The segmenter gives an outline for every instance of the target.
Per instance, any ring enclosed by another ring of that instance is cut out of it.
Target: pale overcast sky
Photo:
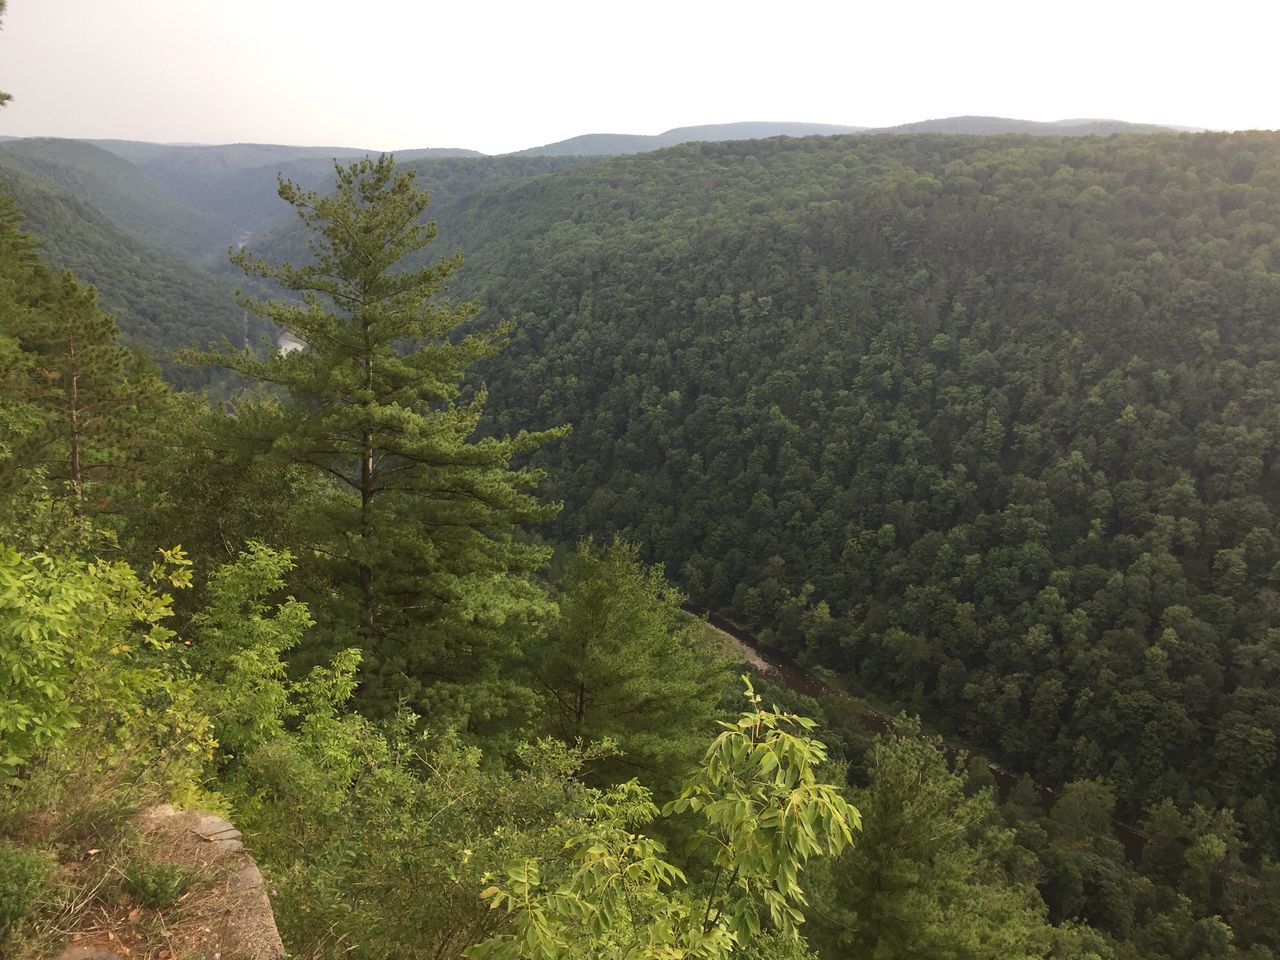
[[[436,0],[11,0],[0,38],[0,87],[16,97],[0,114],[0,134],[218,143],[247,141],[392,149],[444,145],[499,153],[591,132],[657,133],[674,126],[746,120],[789,120],[877,126],[959,114],[988,114],[1042,120],[1097,116],[1227,129],[1280,127],[1280,5],[1273,0],[1018,2],[774,2],[683,0],[497,2]]]

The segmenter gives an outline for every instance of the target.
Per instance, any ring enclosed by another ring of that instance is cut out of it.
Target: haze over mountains
[[[955,956],[951,943],[983,943],[963,960],[1278,960],[1280,947],[1280,469],[1280,132],[1192,133],[1147,124],[956,117],[883,129],[760,123],[677,128],[655,136],[592,134],[500,156],[445,149],[400,151],[396,162],[428,191],[438,237],[384,271],[394,285],[433,273],[414,268],[461,253],[465,263],[446,285],[414,288],[413,304],[475,304],[424,315],[441,326],[398,326],[408,309],[369,307],[367,266],[415,228],[422,206],[376,206],[374,187],[313,204],[342,255],[332,259],[277,192],[277,175],[325,195],[356,148],[32,138],[0,142],[0,235],[22,216],[48,261],[93,283],[130,344],[150,349],[170,383],[209,392],[136,409],[105,439],[123,452],[90,498],[31,456],[33,480],[117,516],[137,557],[180,542],[202,578],[249,538],[311,565],[296,579],[328,623],[301,653],[320,662],[352,628],[359,601],[338,545],[362,506],[329,453],[338,435],[365,464],[366,441],[325,413],[376,387],[390,433],[427,437],[425,411],[541,473],[551,542],[620,536],[662,567],[694,605],[732,619],[784,653],[1062,792],[1048,813],[1028,780],[1004,797],[978,763],[955,762],[914,735],[889,739],[910,755],[885,789],[865,730],[851,726],[836,745],[866,816],[854,853],[813,889],[816,956]],[[553,643],[576,665],[584,647],[552,622],[527,632],[492,567],[467,573],[400,565],[427,543],[448,558],[464,510],[507,488],[437,457],[462,447],[440,433],[417,472],[382,515],[397,539],[378,552],[376,584],[408,642],[368,641],[373,689],[422,697],[423,715],[504,750],[536,722]],[[27,397],[57,412],[82,351],[66,296],[42,289],[4,310],[26,261],[0,247],[0,359],[24,375],[0,377],[0,467]],[[674,657],[632,657],[629,644],[600,671],[612,685],[624,660],[645,703],[719,702],[676,674]],[[286,889],[280,918],[307,956],[376,960],[399,950],[309,954],[304,939],[320,912]],[[266,392],[243,392],[229,374],[182,367],[172,351],[213,344]],[[281,351],[280,329],[236,305],[235,288],[276,300],[308,349]],[[406,328],[444,368],[475,345],[479,362],[447,383],[424,365],[407,378]],[[470,820],[414,876],[434,877],[472,850]],[[287,306],[340,275],[333,321]],[[437,617],[439,598],[398,599],[409,582],[457,590],[466,611]],[[263,865],[288,877],[299,808],[281,818],[283,842]],[[351,809],[386,809],[398,851],[405,808],[397,792]],[[669,742],[626,711],[617,729],[637,744]],[[240,271],[226,255],[241,244],[249,259],[314,267]],[[405,903],[445,903],[434,881],[412,881]],[[468,400],[485,387],[480,425],[438,398]],[[1112,838],[1113,815],[1144,832],[1134,851]],[[341,172],[344,185],[372,169],[394,183],[386,158]],[[11,516],[43,518],[0,482]],[[489,357],[486,336],[510,323],[505,350]],[[573,431],[535,452],[539,434],[564,424]],[[495,520],[475,560],[508,535]],[[496,503],[513,517],[534,516],[503,493]],[[677,730],[699,726],[685,708],[670,708]],[[803,954],[741,953],[734,960],[795,959]],[[335,833],[333,863],[357,863]],[[325,459],[302,459],[303,428]],[[464,889],[439,916],[477,899]],[[863,868],[886,851],[881,875]]]
[[[447,147],[419,148],[393,151],[401,162],[429,157],[475,157],[491,155],[568,156],[631,155],[696,141],[715,142],[788,136],[803,137],[862,133],[875,134],[940,133],[983,136],[1013,134],[1076,136],[1193,131],[1201,128],[1101,119],[1067,119],[1045,122],[1000,117],[967,115],[932,119],[885,127],[782,121],[750,121],[676,127],[654,135],[622,133],[589,133],[504,154],[487,154],[471,149]],[[339,158],[359,156],[372,151],[367,148],[336,146],[299,146],[253,143],[218,145],[190,143],[163,143],[114,139],[86,139],[144,169],[161,164],[177,149],[206,174],[310,158]],[[0,134],[0,143],[18,138]]]
[[[583,135],[516,152],[525,155],[625,155],[647,152],[693,141],[716,142],[732,140],[761,139],[778,136],[793,136],[838,135],[864,132],[869,129],[864,127],[792,122],[742,122],[674,128],[656,135],[596,133]]]
[[[125,140],[1,136],[6,160],[22,172],[39,176],[84,199],[89,199],[119,227],[136,237],[144,235],[153,246],[188,258],[212,251],[220,258],[227,231],[259,230],[275,215],[275,179],[278,174],[309,184],[327,178],[333,159],[347,159],[378,152],[361,147],[315,146],[251,143],[219,144],[172,144]],[[853,134],[908,134],[941,133],[989,136],[1005,134],[1073,136],[1174,132],[1175,128],[1110,120],[1065,120],[1047,123],[995,117],[964,116],[879,128],[791,122],[742,122],[675,128],[656,135],[591,133],[498,156],[513,157],[583,158],[639,154],[687,143]],[[399,162],[488,156],[477,151],[457,148],[414,148],[395,151]],[[198,212],[194,222],[171,209],[156,209],[176,200]],[[182,223],[183,238],[173,235],[174,223]],[[218,236],[211,248],[208,235]],[[155,194],[156,183],[166,190]]]
[[[1076,136],[1170,132],[1183,128],[1105,119],[1071,119],[1047,122],[980,116],[958,116],[879,128],[822,124],[778,122],[744,122],[675,128],[653,136],[622,134],[589,134],[517,152],[532,155],[618,155],[640,153],[694,141],[714,142],[787,136],[837,135],[858,133],[875,134],[942,133],[968,135],[1028,134],[1050,136]]]
[[[367,148],[251,143],[219,144],[172,144],[113,139],[23,138],[3,137],[4,158],[19,174],[36,175],[94,205],[124,231],[159,249],[191,259],[212,253],[221,262],[224,245],[243,231],[259,231],[279,214],[274,190],[277,174],[310,185],[327,179],[334,159],[347,159],[378,152]],[[1067,120],[1044,122],[994,117],[961,116],[879,128],[796,122],[743,122],[674,128],[656,135],[593,133],[497,156],[508,158],[586,158],[641,154],[686,143],[858,134],[924,134],[1073,136],[1170,133],[1180,128],[1112,120]],[[415,148],[395,151],[399,163],[449,159],[494,159],[477,151],[457,148]],[[176,201],[197,213],[188,218],[170,207]]]
[[[274,144],[165,144],[114,139],[16,138],[0,138],[0,184],[15,194],[32,230],[42,237],[51,259],[97,285],[105,305],[117,316],[128,337],[165,354],[177,329],[206,331],[196,340],[255,337],[234,305],[232,287],[242,279],[226,264],[227,247],[292,229],[276,195],[277,177],[282,175],[312,189],[330,182],[333,160],[356,158],[372,151],[356,147],[323,147]],[[481,188],[555,172],[617,156],[641,154],[694,142],[761,141],[774,137],[947,133],[951,134],[1072,136],[1171,133],[1171,128],[1109,120],[1067,120],[1050,123],[991,117],[954,117],[879,129],[797,122],[745,122],[674,128],[658,135],[589,134],[504,155],[489,156],[467,149],[421,148],[396,151],[397,161],[417,167],[434,194],[432,208],[448,237],[451,205]]]

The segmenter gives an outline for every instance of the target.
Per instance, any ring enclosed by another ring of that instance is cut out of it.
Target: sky
[[[676,126],[749,120],[782,120],[878,126],[968,113],[1038,120],[1098,117],[1223,129],[1280,128],[1276,39],[1280,32],[1280,5],[1268,0],[991,2],[681,0],[489,2],[477,0],[10,0],[0,36],[0,87],[16,98],[0,112],[0,135],[128,139],[201,143],[262,142],[371,148],[464,147],[495,154],[593,132],[654,134]]]

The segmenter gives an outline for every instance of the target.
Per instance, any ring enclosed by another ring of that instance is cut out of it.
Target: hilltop
[[[871,134],[906,134],[929,133],[978,136],[1025,134],[1041,136],[1078,137],[1093,136],[1108,136],[1118,134],[1153,134],[1185,131],[1190,128],[1106,119],[1069,119],[1047,122],[988,116],[958,116],[916,122],[868,130]]]
[[[888,127],[844,126],[826,124],[749,122],[675,128],[653,136],[626,134],[588,134],[516,152],[522,154],[557,156],[576,155],[624,155],[648,152],[690,142],[715,142],[788,136],[792,137],[825,136],[862,133],[869,134],[941,133],[981,136],[1009,134],[1033,134],[1051,136],[1085,136],[1124,133],[1169,133],[1177,128],[1113,120],[1067,120],[1044,122],[985,116],[960,116],[928,120]]]
[[[762,139],[779,136],[802,137],[816,135],[835,135],[862,132],[864,127],[788,122],[741,122],[676,128],[654,135],[592,133],[514,152],[519,155],[567,156],[572,155],[627,155],[653,151],[689,142],[716,142],[734,140]]]

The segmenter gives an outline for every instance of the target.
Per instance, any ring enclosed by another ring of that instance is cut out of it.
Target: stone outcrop
[[[244,847],[242,834],[218,814],[180,810],[168,804],[147,809],[135,818],[147,858],[191,871],[195,880],[181,899],[165,911],[165,951],[172,960],[217,957],[221,960],[277,960],[285,955],[261,871]],[[127,946],[131,931],[123,929],[89,937],[71,943],[56,960],[129,960],[135,952]]]

